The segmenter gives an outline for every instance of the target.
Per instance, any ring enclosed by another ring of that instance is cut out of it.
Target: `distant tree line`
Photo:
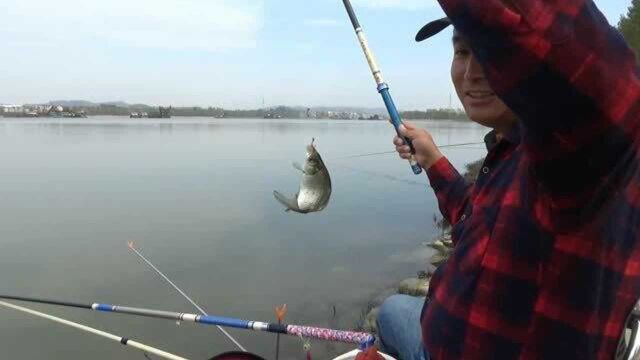
[[[625,38],[628,43],[635,52],[640,61],[640,0],[633,0],[631,5],[628,9],[627,14],[622,16],[618,24],[618,28]]]
[[[80,107],[69,107],[69,110],[74,112],[85,111],[86,114],[90,116],[93,115],[112,115],[127,116],[131,113],[132,109],[113,105],[102,104],[96,107],[86,107],[88,108]]]
[[[302,118],[306,117],[305,112],[298,109],[293,108],[285,106],[278,106],[276,107],[263,109],[241,110],[224,110],[224,117],[227,118]]]
[[[463,110],[455,109],[429,109],[425,111],[406,111],[401,113],[401,116],[406,119],[413,120],[423,119],[430,120],[467,120],[468,118],[466,114]]]
[[[308,112],[300,108],[296,108],[284,106],[276,106],[278,107],[269,108],[241,110],[230,110],[219,107],[171,107],[171,116],[229,118],[266,118],[303,119],[308,117],[319,119],[327,119],[331,117],[328,111]],[[111,115],[114,116],[127,116],[134,112],[145,112],[150,114],[158,112],[158,107],[154,107],[146,105],[131,105],[125,106],[114,104],[102,104],[95,106],[81,107],[77,106],[73,107],[65,107],[65,111],[76,112],[84,111],[89,116]],[[426,119],[433,120],[461,120],[468,119],[462,110],[446,109],[430,109],[425,111],[407,111],[401,113],[401,117],[405,119],[416,120]],[[387,114],[360,114],[358,120],[384,120],[388,119]]]

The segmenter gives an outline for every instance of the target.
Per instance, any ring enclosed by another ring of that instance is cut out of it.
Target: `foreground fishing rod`
[[[1,299],[15,300],[68,307],[72,307],[104,312],[117,313],[190,322],[206,325],[215,325],[250,330],[284,334],[300,337],[312,338],[330,341],[358,344],[363,348],[367,348],[375,343],[375,337],[367,333],[306,326],[271,323],[208,315],[201,315],[160,310],[122,306],[100,303],[89,304],[10,295],[0,295]]]
[[[415,159],[415,150],[410,139],[401,136],[399,132],[399,127],[402,123],[399,113],[389,92],[389,87],[385,82],[381,71],[377,64],[372,51],[369,46],[362,28],[360,25],[352,6],[349,0],[343,0],[344,5],[360,43],[372,73],[377,85],[377,89],[382,97],[390,117],[392,123],[397,133],[404,141],[404,143],[410,147],[412,155],[409,162],[415,175],[422,173],[422,169]]]
[[[1,301],[0,302],[0,306],[13,309],[25,313],[49,320],[87,332],[121,343],[122,345],[131,347],[139,350],[146,354],[152,354],[170,360],[187,360],[186,358],[172,354],[157,348],[146,345],[128,338],[119,336],[72,321],[27,308]]]

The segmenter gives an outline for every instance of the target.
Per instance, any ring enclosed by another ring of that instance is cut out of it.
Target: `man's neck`
[[[511,126],[499,128],[494,128],[497,142],[501,141],[512,128],[513,126],[512,124]]]

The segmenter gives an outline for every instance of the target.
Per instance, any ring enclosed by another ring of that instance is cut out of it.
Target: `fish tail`
[[[277,191],[273,192],[275,198],[282,204],[286,207],[288,207],[286,211],[291,210],[296,211],[300,211],[296,200],[295,199],[291,199],[286,197],[282,194]]]

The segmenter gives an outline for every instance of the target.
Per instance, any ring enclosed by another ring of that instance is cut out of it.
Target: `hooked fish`
[[[329,201],[331,193],[331,181],[329,173],[320,155],[314,145],[315,137],[310,144],[306,146],[306,158],[304,167],[294,162],[292,166],[303,173],[299,189],[293,198],[288,198],[277,191],[272,192],[276,199],[287,208],[285,211],[292,211],[300,213],[304,213],[317,212],[323,210],[327,205]]]

